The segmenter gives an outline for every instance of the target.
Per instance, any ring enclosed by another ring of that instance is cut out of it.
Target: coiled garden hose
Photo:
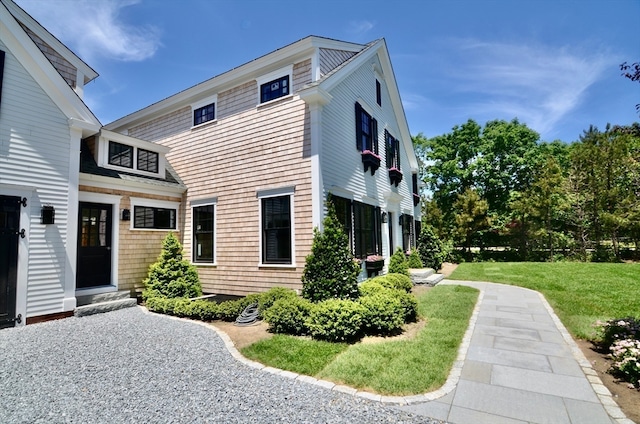
[[[240,326],[247,326],[253,324],[258,321],[259,312],[259,308],[257,303],[253,303],[245,308],[240,315],[236,319],[234,324]]]

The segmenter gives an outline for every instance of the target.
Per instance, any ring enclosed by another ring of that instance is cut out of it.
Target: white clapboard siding
[[[77,217],[68,217],[70,158],[70,129],[66,117],[4,45],[0,41],[0,49],[6,52],[0,112],[0,194],[4,185],[36,188],[28,205],[30,217],[30,231],[27,235],[29,249],[27,303],[27,317],[61,312],[63,307],[65,273],[68,259],[66,249],[69,243],[76,243],[67,239],[68,221]],[[55,206],[55,225],[40,225],[40,208],[44,204]]]
[[[380,207],[387,192],[398,193],[403,198],[400,205],[401,213],[413,213],[411,182],[411,171],[407,154],[402,143],[400,160],[403,179],[397,188],[390,185],[386,164],[384,130],[388,130],[395,138],[400,139],[401,135],[384,80],[375,73],[368,61],[331,90],[332,101],[323,108],[322,125],[322,168],[325,191],[331,191],[332,187],[336,187],[371,198],[380,199]],[[355,101],[359,101],[378,123],[379,154],[382,158],[380,167],[372,177],[369,170],[365,174],[360,154],[356,147],[355,124]],[[382,107],[376,101],[375,82],[377,78],[382,84]]]

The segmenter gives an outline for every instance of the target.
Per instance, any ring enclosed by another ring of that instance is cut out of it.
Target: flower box
[[[376,255],[371,255],[364,261],[365,265],[365,268],[367,272],[367,276],[370,278],[375,275],[379,272],[384,268],[384,258]]]
[[[366,150],[361,153],[362,158],[362,162],[364,166],[364,170],[366,173],[369,169],[371,171],[371,175],[374,175],[376,170],[379,168],[381,160],[380,156],[369,150]]]
[[[400,182],[401,182],[403,178],[403,174],[402,173],[399,169],[395,168],[390,168],[388,171],[391,184],[393,184],[397,187]]]

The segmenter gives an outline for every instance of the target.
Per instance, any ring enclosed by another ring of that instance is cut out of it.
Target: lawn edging
[[[180,320],[197,324],[214,331],[218,335],[233,358],[249,367],[294,380],[322,387],[327,389],[360,397],[365,399],[393,405],[407,405],[436,400],[452,392],[458,383],[476,323],[484,292],[480,290],[466,330],[459,346],[456,358],[445,382],[440,388],[430,392],[420,394],[404,396],[389,396],[360,390],[347,386],[305,375],[268,366],[246,358],[236,347],[229,335],[221,329],[215,326],[215,323],[207,322],[152,312],[143,306],[139,307],[146,313],[158,315],[171,319]],[[461,285],[454,282],[445,285]]]

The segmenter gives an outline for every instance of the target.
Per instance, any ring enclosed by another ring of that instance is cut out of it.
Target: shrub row
[[[328,299],[318,303],[299,298],[278,300],[264,314],[264,318],[272,332],[296,335],[309,335],[315,339],[336,342],[353,342],[366,335],[391,335],[399,333],[404,322],[411,322],[417,320],[417,299],[410,293],[411,283],[409,278],[403,275],[386,274],[366,281],[359,286],[360,297],[356,300],[338,299]]]

